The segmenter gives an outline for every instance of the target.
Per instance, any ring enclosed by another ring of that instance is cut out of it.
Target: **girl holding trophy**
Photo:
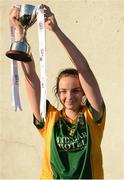
[[[58,97],[63,107],[61,110],[57,110],[47,99],[46,106],[47,104],[46,119],[41,118],[40,105],[40,81],[35,70],[35,64],[32,56],[32,61],[28,62],[21,62],[25,77],[27,92],[32,109],[32,112],[34,116],[34,123],[40,133],[45,140],[45,144],[44,157],[42,169],[41,179],[103,179],[103,169],[101,149],[101,144],[105,122],[105,105],[96,79],[92,71],[89,66],[87,61],[83,55],[71,41],[62,31],[58,25],[54,15],[48,6],[42,5],[43,10],[44,8],[45,26],[48,30],[53,32],[63,46],[75,67],[75,69],[71,68],[66,69],[60,72],[57,79],[55,93]],[[15,29],[15,37],[16,41],[21,41],[23,34],[23,27],[19,21],[19,9],[14,6],[10,14],[10,21],[12,25]]]

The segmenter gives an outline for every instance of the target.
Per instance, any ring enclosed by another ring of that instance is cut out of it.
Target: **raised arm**
[[[68,54],[72,62],[75,66],[79,73],[79,76],[81,84],[82,87],[88,100],[93,108],[96,115],[99,114],[101,107],[103,103],[103,99],[97,82],[95,77],[91,69],[90,68],[88,63],[86,59],[82,53],[79,50],[72,42],[62,31],[59,27],[56,21],[54,14],[50,11],[49,7],[48,7],[44,5],[44,7],[46,15],[46,28],[49,30],[53,31],[57,37],[64,47]]]
[[[103,102],[102,96],[97,82],[95,77],[87,61],[83,55],[78,49],[64,33],[58,28],[55,32],[56,35],[66,50],[72,62],[75,66],[79,73],[79,77],[80,79],[81,85],[87,98],[91,105],[97,113],[98,112],[99,112],[101,108],[101,106]]]

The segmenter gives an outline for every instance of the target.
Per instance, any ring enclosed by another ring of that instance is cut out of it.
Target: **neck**
[[[79,109],[74,111],[75,110],[65,109],[66,116],[72,120],[75,120],[76,119],[79,112],[80,108]]]

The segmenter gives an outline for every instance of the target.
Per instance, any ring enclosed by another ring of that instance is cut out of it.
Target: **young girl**
[[[105,121],[105,107],[103,99],[97,82],[95,78],[93,73],[90,68],[87,61],[83,55],[72,42],[68,38],[62,31],[59,27],[56,21],[54,14],[51,12],[49,7],[45,5],[41,5],[44,9],[45,21],[45,25],[47,29],[53,32],[64,47],[72,62],[75,66],[75,69],[71,69],[71,68],[63,70],[58,76],[56,86],[55,93],[58,97],[63,107],[60,111],[50,104],[50,103],[47,99],[47,112],[45,121],[41,119],[40,104],[40,81],[37,75],[35,70],[35,66],[33,58],[31,62],[21,63],[25,76],[27,92],[34,116],[34,123],[43,137],[45,141],[44,158],[43,162],[41,179],[103,179],[103,173],[102,160],[101,147],[100,147],[103,134],[104,127]],[[14,6],[10,14],[10,21],[15,29],[16,35],[16,40],[19,41],[21,40],[23,32],[23,28],[18,20],[19,18],[19,10]]]

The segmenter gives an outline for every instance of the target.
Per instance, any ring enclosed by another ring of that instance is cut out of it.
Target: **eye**
[[[62,94],[66,94],[67,91],[63,89],[64,90],[60,90],[59,93]]]
[[[81,92],[81,89],[72,89],[71,92],[75,94],[77,94]]]

